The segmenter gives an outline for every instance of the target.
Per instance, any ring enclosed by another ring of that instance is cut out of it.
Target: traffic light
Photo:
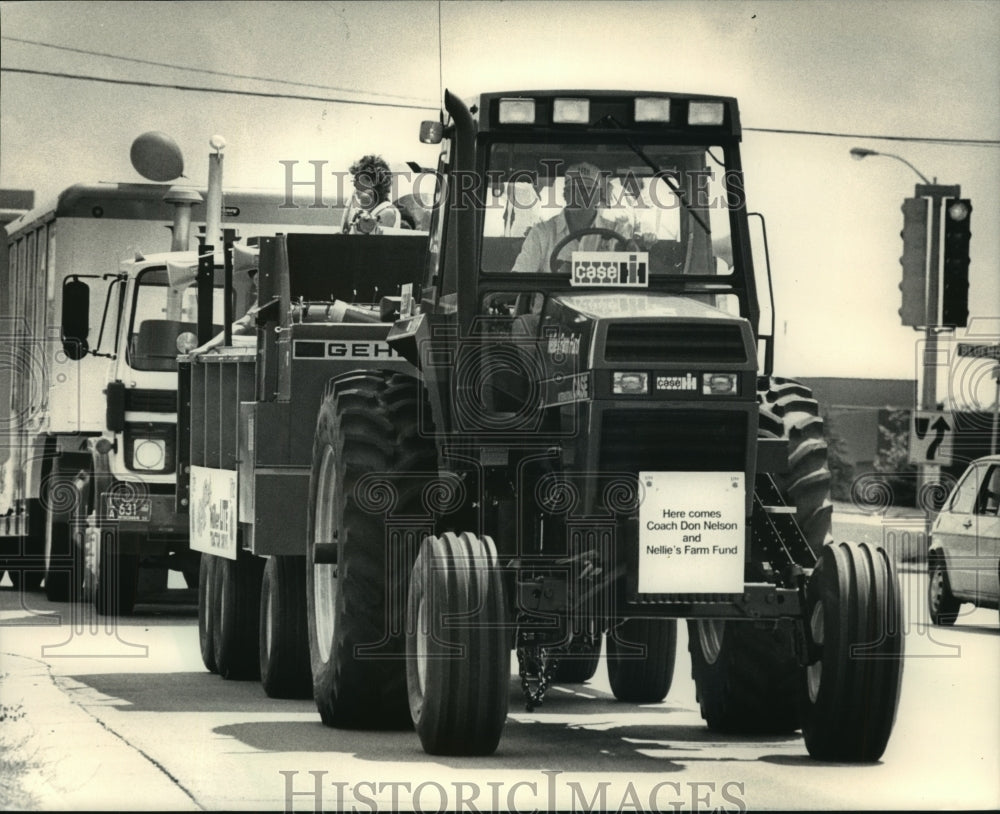
[[[955,199],[945,202],[942,304],[942,324],[965,328],[968,320],[968,298],[969,246],[971,234],[970,225],[972,207],[969,199]]]
[[[917,327],[927,325],[926,306],[927,259],[927,224],[928,202],[926,198],[907,198],[903,203],[904,226],[901,235],[903,239],[903,253],[900,260],[903,270],[902,281],[899,285],[902,295],[902,306],[899,310],[902,325]]]

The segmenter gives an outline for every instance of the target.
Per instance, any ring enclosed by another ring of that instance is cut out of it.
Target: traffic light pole
[[[937,409],[938,347],[941,258],[940,259],[941,243],[942,210],[945,199],[960,197],[960,187],[931,184],[917,184],[915,188],[915,198],[931,198],[931,219],[929,248],[925,330],[925,345],[923,355],[923,378],[921,398],[921,410],[933,411]],[[938,467],[932,464],[924,464],[920,467],[919,478],[921,486],[925,487],[938,480]],[[932,515],[928,510],[927,522],[929,527]]]

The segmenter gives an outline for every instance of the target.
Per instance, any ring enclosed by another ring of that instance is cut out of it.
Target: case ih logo
[[[572,264],[571,285],[579,286],[648,287],[648,252],[598,252],[576,251],[572,253]]]
[[[657,376],[656,383],[657,390],[674,391],[693,391],[697,390],[697,377],[693,373],[688,373],[683,376]]]

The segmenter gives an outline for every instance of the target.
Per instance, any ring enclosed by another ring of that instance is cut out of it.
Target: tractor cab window
[[[484,272],[569,273],[574,252],[646,251],[651,274],[728,274],[732,271],[729,207],[732,196],[727,189],[722,149],[690,146],[640,145],[637,151],[626,145],[546,144],[502,144],[491,144],[483,215],[482,268]]]
[[[197,344],[197,287],[188,281],[171,283],[167,269],[161,267],[142,270],[136,281],[127,349],[127,360],[131,367],[139,370],[172,371],[177,369],[177,354]],[[221,323],[223,314],[224,290],[224,270],[218,267],[215,274],[213,310],[214,322]],[[213,326],[213,334],[223,330],[220,323]]]

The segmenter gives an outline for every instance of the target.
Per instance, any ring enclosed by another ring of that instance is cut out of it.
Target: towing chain
[[[526,711],[531,712],[543,703],[545,693],[552,682],[559,660],[550,658],[546,646],[533,645],[518,645],[517,654],[522,693],[525,699]]]

